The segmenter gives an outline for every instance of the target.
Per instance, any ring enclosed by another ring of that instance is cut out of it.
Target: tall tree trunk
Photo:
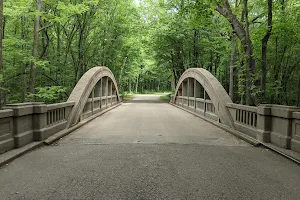
[[[297,96],[298,101],[297,106],[300,107],[300,76],[298,79],[298,98]]]
[[[121,81],[123,74],[123,73],[126,63],[128,57],[127,56],[124,58],[123,65],[122,64],[121,68],[119,76],[118,81],[119,90],[123,89],[122,88]]]
[[[261,81],[261,85],[262,101],[264,102],[266,99],[266,85],[267,67],[267,44],[271,35],[272,27],[272,4],[273,4],[272,0],[267,0],[268,2],[268,25],[267,31],[263,39],[262,40],[262,61],[261,66],[262,64]]]
[[[129,82],[128,89],[130,93],[132,92],[131,85],[131,80],[129,80]]]
[[[211,49],[210,52],[210,60],[209,69],[210,73],[213,73],[213,53]]]
[[[256,64],[253,53],[253,46],[252,42],[250,38],[249,31],[248,9],[248,2],[247,0],[243,0],[244,8],[243,14],[245,22],[245,27],[243,24],[233,13],[228,0],[223,0],[222,3],[218,3],[217,6],[216,10],[230,22],[232,26],[233,30],[241,42],[243,49],[244,52],[247,58],[246,66],[247,70],[246,71],[246,104],[250,105],[251,101],[251,95],[250,97],[251,90],[250,92],[251,80],[250,81],[251,75],[252,75],[256,73]],[[256,87],[258,84],[256,81],[254,83]]]
[[[232,36],[232,42],[231,40],[232,44],[232,47],[230,59],[230,78],[229,91],[229,95],[233,101],[234,99],[234,71],[235,65],[234,67],[234,62],[236,43],[234,36]]]
[[[3,105],[2,104],[2,99],[3,97],[2,92],[3,88],[2,88],[4,84],[3,85],[3,80],[2,81],[1,79],[3,79],[3,59],[2,53],[3,49],[2,41],[4,33],[3,20],[3,0],[0,0],[0,109],[1,110]]]
[[[199,36],[199,29],[194,29],[194,68],[197,68],[198,66],[199,48],[199,44],[198,42]]]
[[[251,75],[250,73],[252,61],[253,48],[249,48],[249,45],[253,45],[252,44],[250,41],[249,25],[248,14],[248,0],[243,0],[244,8],[245,29],[245,38],[246,42],[245,51],[247,57],[246,66],[246,105],[250,105],[251,101],[251,93],[250,89],[251,85]]]
[[[62,71],[60,70],[61,56],[61,34],[60,25],[58,24],[56,28],[57,34],[57,53],[56,51],[57,59],[56,68],[55,79],[57,83],[58,81],[58,74],[61,74],[58,72]]]
[[[36,0],[37,7],[37,11],[38,13],[35,19],[34,26],[34,32],[33,49],[32,54],[35,60],[37,59],[38,55],[38,49],[39,31],[40,15],[39,13],[41,10],[43,2],[43,0]],[[29,92],[34,94],[35,92],[36,67],[35,61],[31,63],[30,75]]]
[[[135,92],[137,93],[138,92],[139,80],[139,74],[138,74],[136,79],[136,83]]]

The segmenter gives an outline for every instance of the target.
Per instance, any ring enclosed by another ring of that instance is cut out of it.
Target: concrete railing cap
[[[7,109],[3,110],[0,110],[0,119],[3,118],[10,117],[14,115],[14,111],[11,109]]]

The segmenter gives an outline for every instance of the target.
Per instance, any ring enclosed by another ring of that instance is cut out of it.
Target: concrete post
[[[189,104],[190,92],[191,89],[190,84],[190,78],[187,78],[187,108],[189,108]]]
[[[109,91],[110,101],[110,105],[111,107],[113,102],[111,101],[113,101],[112,96],[112,85],[113,85],[112,81],[109,81]]]
[[[184,95],[184,90],[183,81],[181,85],[182,91],[181,97],[185,96]],[[183,108],[183,98],[181,98],[181,105]]]
[[[188,95],[188,89],[187,85],[188,87],[187,81],[183,81],[182,83],[182,87],[183,95],[182,94],[183,98],[182,101],[182,106],[185,107],[189,104],[185,105],[184,102],[187,100],[185,99]]]
[[[258,116],[257,121],[257,129],[258,127],[257,139],[264,142],[270,142],[282,148],[290,149],[291,147],[292,130],[293,112],[300,111],[300,108],[288,106],[274,105],[260,105],[257,112]]]
[[[102,100],[103,93],[102,89],[103,91],[102,83],[102,79],[100,79],[100,105],[99,105],[101,110],[102,106]]]
[[[101,80],[102,85],[101,89],[102,87],[102,98],[105,100],[102,100],[102,105],[101,103],[102,108],[106,108],[106,104],[107,98],[106,100],[107,94],[107,77],[103,77]]]
[[[199,95],[198,94],[199,89],[200,89],[198,85],[198,81],[197,83],[196,79],[194,79],[194,106],[195,112],[197,107],[197,103],[196,99]]]
[[[47,124],[47,105],[43,104],[41,105],[34,105],[33,108],[33,120],[32,118],[33,127],[34,141],[40,141],[44,139],[45,139],[42,132],[43,129],[46,128]],[[58,115],[56,112],[56,117],[58,117]]]
[[[92,91],[92,99],[91,106],[92,116],[94,113],[94,105],[95,101],[94,103],[95,91],[95,87]]]
[[[105,103],[107,109],[108,103],[108,77],[106,77],[105,82],[106,82],[105,85],[105,94],[106,98]]]
[[[259,141],[268,143],[269,141],[270,143],[270,136],[272,125],[271,105],[261,104],[257,109],[257,133],[256,137]]]
[[[291,148],[291,150],[296,151],[300,153],[300,112],[294,112],[293,115],[292,133]]]
[[[272,106],[272,129],[270,137],[270,142],[282,148],[290,149],[291,147],[292,130],[293,112],[300,111],[300,108],[296,107],[289,106],[273,105]]]
[[[206,104],[206,100],[208,95],[205,90],[204,88],[203,92],[204,91],[203,95],[204,93],[204,108],[203,113],[204,111],[203,115],[205,116],[205,114],[207,109],[206,106],[207,108]]]
[[[30,142],[40,140],[42,139],[41,130],[46,127],[47,123],[47,115],[46,117],[47,108],[45,104],[35,102],[37,103],[31,103],[11,104],[6,106],[6,108],[11,109],[14,111],[13,123],[13,132],[15,144],[16,148],[18,148],[30,143]],[[56,115],[52,115],[53,119],[55,119]]]
[[[6,110],[0,110],[0,154],[5,152],[14,148],[15,146],[13,135],[13,114],[14,116],[13,110],[9,109],[4,109]]]

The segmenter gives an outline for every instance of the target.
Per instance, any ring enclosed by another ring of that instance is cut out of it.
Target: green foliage
[[[166,101],[170,101],[171,95],[172,94],[168,94],[166,95],[160,96],[160,99]]]
[[[140,93],[173,90],[180,76],[187,68],[196,67],[202,67],[214,74],[227,90],[229,86],[229,63],[233,36],[231,24],[215,10],[223,0],[199,0],[195,1],[179,0],[141,0],[139,4],[132,0],[44,0],[41,12],[36,12],[36,1],[30,0],[6,0],[4,4],[5,27],[3,43],[3,58],[4,67],[0,80],[5,91],[6,103],[20,102],[31,100],[49,102],[57,102],[64,101],[82,75],[89,69],[95,66],[106,66],[110,68],[115,76],[121,91]],[[300,93],[299,75],[300,53],[300,26],[296,26],[300,20],[300,4],[298,0],[281,1],[275,0],[273,4],[273,25],[272,34],[268,44],[267,64],[267,103],[275,103],[293,105],[299,105]],[[254,50],[253,54],[257,64],[257,74],[252,74],[250,88],[253,95],[258,96],[259,92],[257,88],[253,88],[254,81],[260,79],[261,67],[261,42],[267,30],[267,1],[253,0],[248,2],[248,6],[250,29],[250,38],[253,42]],[[246,60],[240,41],[237,42],[238,49],[234,58],[235,63],[234,90],[236,97],[234,101],[239,102],[245,95],[246,68],[244,64]],[[37,60],[32,57],[34,20],[36,16],[41,16]],[[36,94],[27,95],[32,62],[36,65]],[[240,2],[235,8],[234,1],[228,1],[235,16],[241,20],[243,6]]]
[[[66,98],[65,94],[66,92],[66,88],[59,86],[53,86],[49,87],[38,87],[36,88],[37,92],[34,94],[28,94],[27,98],[30,99],[46,103],[50,104],[51,103],[56,103],[60,101],[61,99],[65,99]]]

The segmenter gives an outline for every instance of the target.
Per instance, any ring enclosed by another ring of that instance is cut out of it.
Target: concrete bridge
[[[0,199],[298,199],[300,195],[300,169],[298,163],[300,148],[300,108],[274,105],[262,105],[255,107],[233,104],[221,84],[205,69],[189,69],[182,75],[170,103],[159,100],[159,95],[136,95],[133,100],[123,103],[114,77],[108,68],[94,67],[84,75],[74,89],[67,102],[58,104],[47,105],[42,103],[31,103],[7,105],[6,109],[0,112],[0,162],[1,166],[0,171]]]

